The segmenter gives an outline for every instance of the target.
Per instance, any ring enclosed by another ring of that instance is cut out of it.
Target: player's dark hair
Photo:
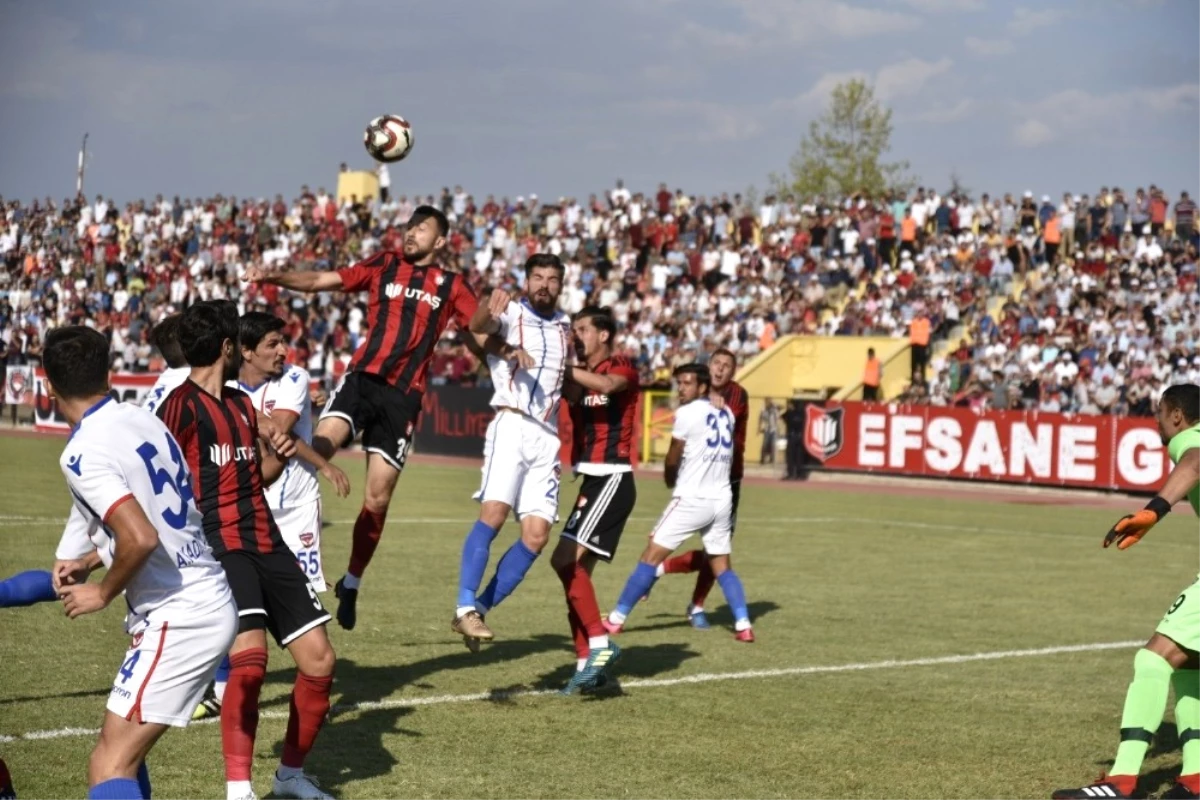
[[[242,348],[249,350],[255,350],[265,337],[270,333],[280,331],[286,326],[284,320],[272,314],[259,311],[250,311],[240,317],[239,324],[239,343]]]
[[[56,395],[65,399],[75,399],[88,398],[108,393],[109,387],[110,343],[104,335],[86,326],[77,325],[54,329],[47,334],[42,356],[43,367]]]
[[[206,367],[215,364],[221,356],[223,343],[227,340],[233,341],[236,347],[238,342],[239,326],[237,307],[232,301],[224,300],[200,301],[187,309],[182,315],[178,334],[187,363],[193,367]]]
[[[439,233],[442,237],[447,236],[450,228],[448,220],[446,216],[441,210],[429,205],[421,205],[416,208],[409,220],[408,224],[410,227],[418,225],[430,218],[434,218],[437,222]]]
[[[1189,424],[1194,424],[1200,421],[1200,386],[1193,384],[1175,384],[1166,389],[1161,397],[1160,404],[1169,409],[1178,409]]]
[[[169,316],[160,321],[150,332],[149,341],[160,353],[170,368],[174,369],[188,366],[179,341],[179,325],[182,315],[177,313]]]
[[[615,338],[617,327],[610,308],[597,306],[586,306],[574,315],[574,320],[589,320],[595,328],[608,333],[608,342],[610,346]]]
[[[711,374],[709,369],[706,365],[695,362],[691,362],[679,366],[673,372],[673,377],[677,378],[684,374],[695,374],[698,384],[711,388]]]
[[[709,360],[710,362],[718,356],[727,356],[732,360],[735,367],[737,366],[737,357],[731,350],[722,347],[717,349],[710,355]]]
[[[524,265],[524,272],[527,280],[534,269],[541,268],[551,268],[555,269],[559,272],[560,278],[565,276],[565,267],[558,256],[550,253],[536,253],[528,258]]]

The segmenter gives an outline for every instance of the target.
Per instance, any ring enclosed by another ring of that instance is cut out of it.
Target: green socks
[[[1163,718],[1174,671],[1168,662],[1160,656],[1144,648],[1139,649],[1134,659],[1134,678],[1128,689],[1122,717],[1120,736],[1121,740],[1110,775],[1138,775],[1147,750]]]
[[[1182,751],[1182,764],[1181,775],[1186,776],[1200,774],[1200,670],[1177,670],[1172,677],[1177,702],[1175,712],[1179,740]]]

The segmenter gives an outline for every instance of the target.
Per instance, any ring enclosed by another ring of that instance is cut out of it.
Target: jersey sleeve
[[[507,307],[504,313],[499,320],[499,328],[496,334],[502,338],[507,337],[510,331],[515,327],[519,327],[522,312],[520,305],[516,302],[512,300]]]
[[[478,299],[460,276],[457,280],[457,286],[453,295],[451,312],[460,329],[467,331],[471,319],[478,307]]]
[[[371,281],[386,264],[388,259],[393,257],[389,252],[384,251],[366,260],[342,269],[336,270],[343,283],[343,292],[359,292],[369,289]]]
[[[303,415],[309,406],[309,377],[307,372],[293,366],[278,384],[280,390],[275,398],[274,411],[282,410],[294,413],[298,416]]]
[[[1173,463],[1178,463],[1185,453],[1190,450],[1195,448],[1200,447],[1200,427],[1193,427],[1180,432],[1169,441],[1168,448],[1168,455]]]
[[[191,398],[181,393],[172,392],[167,398],[166,402],[160,404],[155,413],[164,424],[180,446],[185,450],[196,432],[196,418],[191,402]]]
[[[612,375],[618,375],[625,378],[629,384],[629,389],[636,390],[639,388],[639,375],[637,369],[629,359],[624,357],[618,357],[611,360],[608,373]]]
[[[125,502],[134,498],[124,471],[109,449],[97,447],[85,448],[82,443],[67,448],[59,462],[76,505],[84,515],[105,524],[113,512]]]
[[[71,509],[61,538],[55,553],[55,558],[59,560],[72,560],[82,558],[96,549],[89,535],[99,523],[93,519],[88,519],[76,503]]]
[[[695,415],[686,406],[678,409],[675,414],[672,434],[672,438],[687,441],[694,426],[694,419]]]

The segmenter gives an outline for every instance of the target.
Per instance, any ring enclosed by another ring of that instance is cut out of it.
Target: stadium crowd
[[[121,204],[100,196],[55,202],[0,200],[0,331],[6,363],[36,363],[48,328],[83,321],[111,336],[115,370],[146,371],[162,367],[147,334],[157,320],[199,299],[226,298],[285,317],[294,361],[330,382],[340,376],[364,331],[362,298],[323,294],[312,299],[239,282],[247,266],[329,269],[399,245],[404,224],[420,202],[443,208],[453,225],[446,254],[476,287],[519,284],[524,258],[539,250],[560,254],[569,268],[561,304],[571,312],[591,302],[612,307],[621,327],[616,349],[636,359],[646,384],[666,386],[673,366],[726,347],[748,359],[787,333],[908,337],[935,353],[899,399],[912,402],[1091,413],[1147,414],[1155,394],[1173,382],[1200,381],[1200,296],[1197,291],[1197,207],[1184,191],[1174,203],[1155,185],[1130,193],[1104,186],[1093,196],[980,195],[925,190],[874,197],[799,200],[783,194],[692,196],[661,183],[654,193],[633,192],[619,180],[613,189],[586,198],[474,197],[458,186],[436,196],[337,201],[327,190],[303,187],[296,199],[165,198]],[[432,383],[486,382],[486,374],[453,335],[441,341],[432,370]]]

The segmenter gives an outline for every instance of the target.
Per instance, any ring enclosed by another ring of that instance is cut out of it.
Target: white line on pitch
[[[1018,658],[1125,649],[1142,645],[1143,640],[1056,646],[1041,648],[986,652],[973,654],[831,665],[756,670],[722,673],[703,673],[675,678],[653,679],[637,679],[619,682],[622,689],[660,688],[688,684],[767,678],[947,665]],[[510,691],[455,694],[366,702],[334,707],[338,713],[486,701],[496,701],[558,694],[556,690],[516,690]],[[35,741],[67,737],[97,735],[98,729],[69,727],[53,730],[34,731],[16,735],[0,735],[0,742]],[[261,716],[269,718],[286,718],[289,713],[281,711],[265,711]],[[192,724],[216,723],[215,719]]]

